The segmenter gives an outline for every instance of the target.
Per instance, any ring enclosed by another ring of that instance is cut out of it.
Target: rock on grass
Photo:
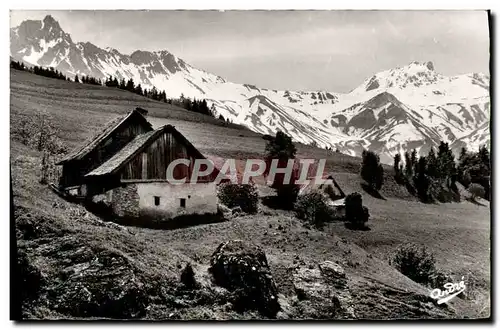
[[[209,270],[214,277],[215,283],[233,292],[234,296],[233,304],[236,310],[240,311],[249,310],[257,310],[265,316],[274,318],[280,309],[277,293],[277,287],[272,277],[265,253],[259,246],[238,240],[232,240],[220,244],[212,256]]]
[[[297,268],[293,276],[293,285],[298,298],[297,307],[297,313],[301,318],[312,319],[355,319],[352,297],[347,286],[347,280],[343,268],[339,265],[330,261],[326,261],[315,267],[305,267],[301,266]]]

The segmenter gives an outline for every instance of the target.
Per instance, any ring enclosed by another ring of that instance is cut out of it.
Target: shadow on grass
[[[283,205],[279,198],[276,196],[266,196],[261,198],[262,204],[272,209],[291,210],[293,209],[293,205],[294,204],[290,203],[292,205]]]
[[[120,218],[120,224],[139,227],[154,229],[178,229],[213,223],[219,223],[227,220],[220,214],[213,214],[207,213],[205,214],[197,214],[181,215],[171,219],[158,220],[152,219],[147,219],[147,217],[133,218],[128,218],[124,217]]]
[[[347,222],[344,223],[344,225],[347,229],[359,231],[369,231],[372,229],[366,225],[357,225],[347,221]]]
[[[108,221],[113,222],[114,215],[110,207],[101,202],[95,203],[91,201],[85,201],[82,203],[86,210],[91,213],[100,218],[104,221]]]
[[[367,184],[363,183],[361,183],[361,186],[365,192],[372,196],[372,197],[383,200],[386,200],[386,198],[382,196],[379,192],[375,190]]]
[[[180,215],[170,219],[163,218],[154,214],[150,215],[145,214],[138,217],[131,217],[125,216],[121,217],[114,214],[110,208],[100,203],[86,203],[85,206],[88,211],[99,217],[104,221],[109,222],[113,222],[121,225],[154,229],[180,229],[199,225],[224,222],[228,220],[221,213],[213,214],[214,213]]]
[[[466,198],[466,200],[474,204],[479,206],[483,206],[485,207],[488,205],[483,204],[476,200],[470,197],[468,198]]]

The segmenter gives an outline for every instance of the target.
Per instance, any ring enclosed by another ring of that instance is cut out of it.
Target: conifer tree
[[[418,157],[416,149],[413,149],[411,153],[411,163],[413,166],[413,174],[416,174],[416,168],[418,160]]]
[[[427,167],[427,162],[426,157],[420,157],[416,166],[417,172],[416,172],[414,180],[417,192],[421,200],[425,202],[429,200],[429,195],[428,191],[430,183],[428,176],[426,175]]]
[[[394,161],[393,165],[394,171],[396,174],[397,176],[399,173],[399,168],[400,170],[399,164],[401,160],[401,156],[398,152],[394,157]]]
[[[134,83],[132,78],[130,78],[127,82],[126,86],[126,90],[132,92],[134,91]]]
[[[409,153],[407,152],[405,152],[405,175],[408,180],[410,180],[413,176],[413,165],[412,160]]]
[[[285,133],[278,131],[275,137],[268,140],[266,144],[265,153],[266,170],[264,174],[268,175],[273,160],[277,160],[277,167],[282,168],[286,167],[289,159],[294,159],[297,151],[291,137]],[[298,179],[298,175],[297,171],[292,171],[291,182],[284,182],[285,175],[281,173],[275,174],[271,187],[275,189],[277,194],[277,200],[280,205],[285,208],[291,208],[295,202],[300,188],[299,186],[295,184],[296,180]]]
[[[135,85],[135,89],[134,92],[139,95],[143,95],[143,93],[142,88],[140,82],[136,87]]]
[[[449,186],[453,184],[456,178],[456,166],[454,156],[448,144],[442,141],[438,148],[437,160],[439,177],[445,180]]]
[[[378,191],[382,187],[383,181],[383,168],[380,162],[379,156],[375,153],[371,151],[363,150],[362,157],[361,177],[367,182],[372,189]]]
[[[436,155],[433,148],[430,149],[427,159],[427,171],[429,176],[433,178],[437,178],[439,176],[438,169],[438,163]]]

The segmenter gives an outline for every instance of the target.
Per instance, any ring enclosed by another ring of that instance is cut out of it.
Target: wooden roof
[[[97,176],[111,174],[117,170],[123,164],[129,159],[133,157],[139,150],[146,145],[150,138],[157,136],[159,134],[159,130],[155,130],[137,136],[130,142],[108,160],[92,171],[84,176]]]
[[[326,180],[326,182],[319,184],[318,183],[315,178],[308,178],[309,182],[308,184],[304,185],[302,185],[301,189],[299,191],[299,195],[301,195],[306,194],[315,190],[319,190],[323,191],[326,186],[327,185],[331,185],[335,187],[339,192],[341,196],[345,196],[345,194],[335,179],[333,173],[331,173],[326,176],[326,178],[321,178],[322,180]]]
[[[84,142],[81,147],[77,148],[65,157],[59,161],[56,165],[61,165],[67,162],[76,160],[80,160],[87,155],[102,142],[108,137],[116,130],[129,120],[133,118],[142,121],[146,124],[153,130],[151,125],[141,113],[142,112],[136,109],[123,116],[119,117],[112,120],[106,124],[100,133]]]
[[[173,125],[166,125],[158,129],[139,135],[130,142],[128,144],[100,166],[84,176],[87,177],[94,177],[114,174],[131,159],[139,153],[163,133],[167,132],[172,134],[177,140],[187,148],[188,153],[192,154],[197,159],[206,159],[206,157],[202,155],[200,151],[193,146]],[[218,175],[218,169],[214,167],[215,174]]]

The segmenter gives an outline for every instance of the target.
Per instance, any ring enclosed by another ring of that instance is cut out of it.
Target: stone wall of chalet
[[[136,184],[127,184],[127,185],[112,190],[112,192],[107,196],[111,200],[110,203],[115,214],[120,217],[133,218],[138,218],[140,214],[139,200],[139,196]]]

